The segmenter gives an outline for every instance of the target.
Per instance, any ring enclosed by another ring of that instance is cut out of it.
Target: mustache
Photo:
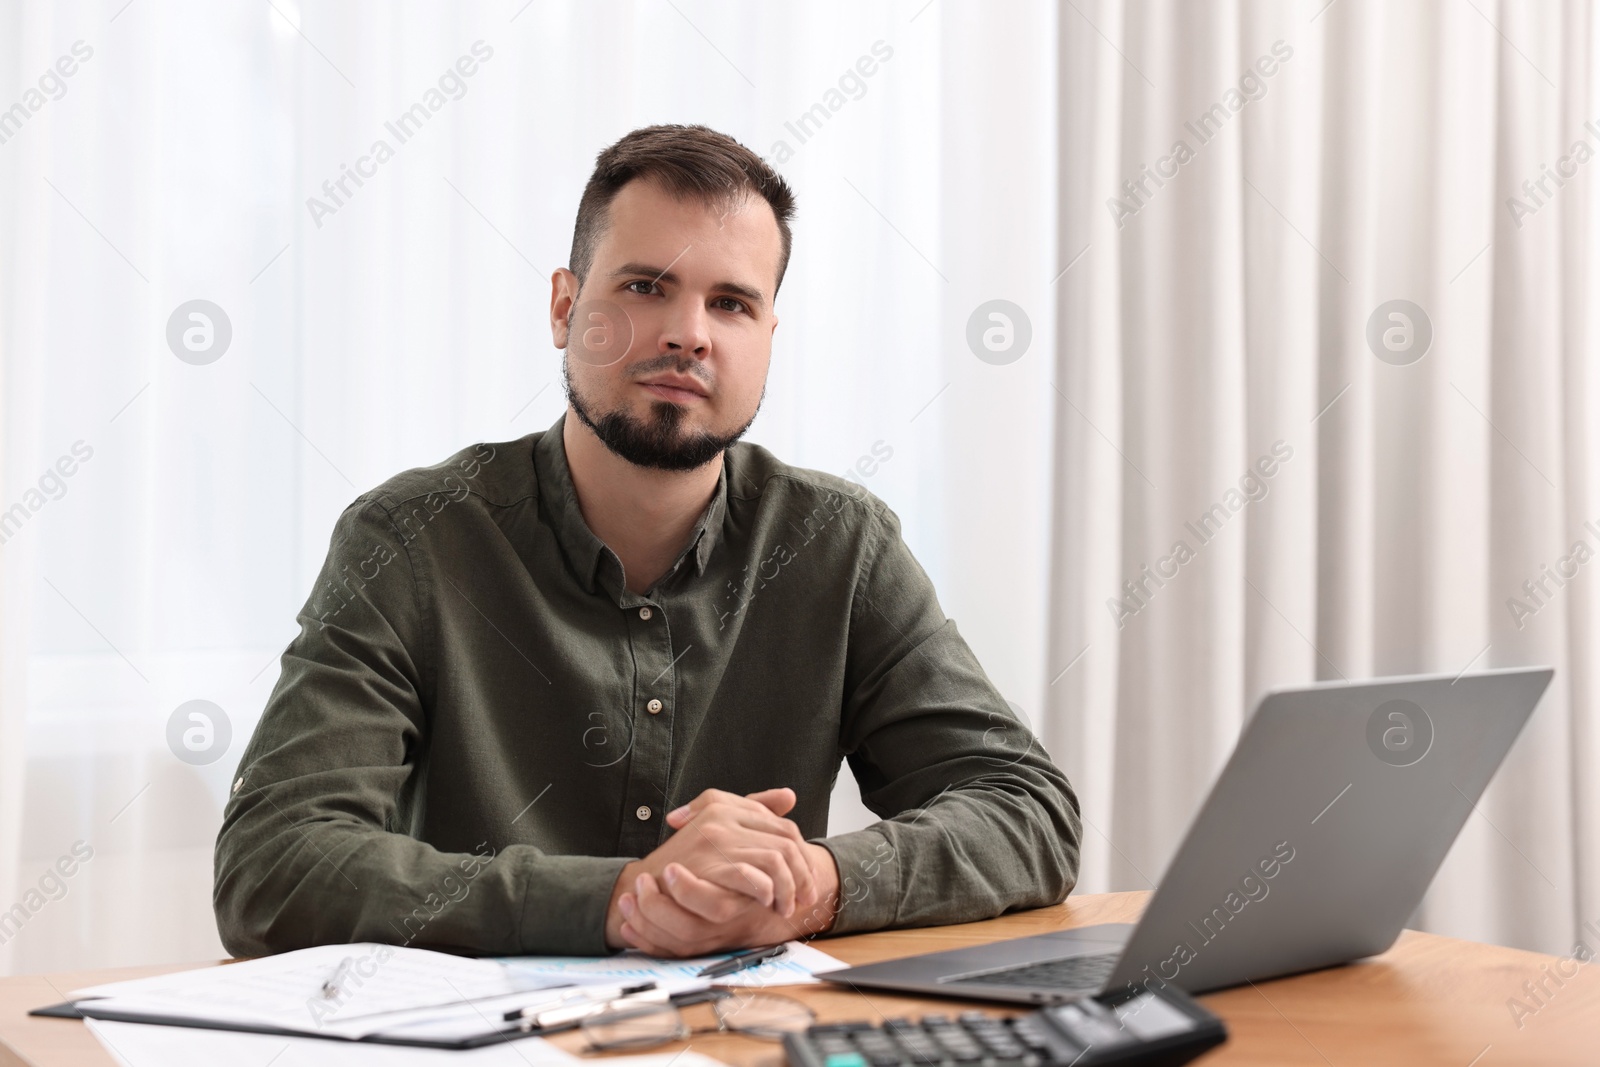
[[[628,370],[628,378],[633,379],[647,377],[665,370],[670,370],[696,378],[710,390],[714,384],[714,380],[701,361],[690,357],[683,357],[669,353],[665,353],[634,365]]]

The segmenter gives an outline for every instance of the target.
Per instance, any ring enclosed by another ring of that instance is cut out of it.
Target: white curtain
[[[634,127],[698,121],[733,135],[774,163],[797,190],[799,209],[765,406],[750,436],[793,463],[860,477],[902,515],[909,540],[1001,690],[1036,722],[1044,699],[1053,367],[1055,12],[1050,4],[846,3],[777,6],[716,2],[422,4],[169,0],[60,5],[41,1],[0,5],[0,108],[8,107],[81,41],[90,52],[0,144],[0,395],[4,399],[2,510],[23,501],[28,516],[0,546],[0,910],[40,903],[18,935],[0,939],[0,973],[218,957],[210,904],[212,843],[233,769],[269,691],[339,511],[362,490],[477,441],[505,441],[549,426],[565,405],[546,322],[551,268],[566,264],[577,200],[598,152]],[[1033,343],[1008,363],[978,360],[965,337],[972,310],[998,297],[1027,308]],[[180,360],[166,339],[173,312],[194,299],[215,303],[232,327],[228,349],[209,364]],[[170,719],[192,699],[215,703],[232,734],[211,764],[186,763],[167,737]],[[79,440],[93,455],[36,498],[26,495]],[[838,829],[868,821],[846,773],[833,814]],[[440,105],[402,143],[385,125],[429,100]],[[345,167],[371,173],[333,199]],[[362,162],[384,138],[393,157]],[[64,855],[73,875],[47,877]]]
[[[1082,888],[1147,886],[1158,877],[1255,701],[1267,688],[1305,681],[1545,663],[1558,669],[1552,687],[1458,841],[1415,920],[1423,929],[1559,953],[1571,952],[1579,922],[1600,915],[1600,814],[1592,771],[1600,754],[1595,561],[1600,560],[1600,468],[1591,204],[1600,146],[1592,81],[1593,16],[1587,3],[1337,1],[1180,4],[1074,0],[1060,19],[1060,244],[1065,256],[1086,250],[1058,286],[1055,529],[1047,739],[1082,792],[1088,830]],[[1293,453],[1256,487],[1241,480],[1278,442]],[[1192,524],[1219,502],[1225,507],[1198,537]]]

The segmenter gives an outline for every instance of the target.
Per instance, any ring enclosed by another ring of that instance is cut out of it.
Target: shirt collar
[[[585,591],[592,594],[596,591],[601,560],[609,555],[620,571],[620,561],[589,527],[582,516],[565,451],[563,435],[565,411],[535,444],[533,457],[540,499],[563,552]],[[692,560],[696,576],[702,575],[715,548],[721,539],[728,487],[728,456],[724,453],[717,484],[708,505],[700,517],[683,552],[663,577],[663,582],[680,569],[686,558]]]

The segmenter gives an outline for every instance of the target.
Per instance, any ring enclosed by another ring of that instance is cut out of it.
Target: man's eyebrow
[[[669,270],[644,263],[630,262],[610,272],[610,277],[615,278],[638,276],[646,276],[655,281],[671,284],[679,284],[680,278]],[[712,291],[737,295],[758,306],[765,306],[765,295],[759,290],[732,281],[720,281],[712,285]]]

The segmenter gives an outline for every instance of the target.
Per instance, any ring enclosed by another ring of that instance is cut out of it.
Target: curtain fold
[[[1128,4],[1082,3],[1061,24],[1061,248],[1091,246],[1095,270],[1067,275],[1058,294],[1058,376],[1070,402],[1058,424],[1051,659],[1084,656],[1051,690],[1051,740],[1087,800],[1084,890],[1143,887],[1159,876],[1254,703],[1281,684],[1542,663],[1557,667],[1556,681],[1452,851],[1415,921],[1437,932],[1567,953],[1580,921],[1600,911],[1592,760],[1595,754],[1595,600],[1588,568],[1567,561],[1581,539],[1595,553],[1595,388],[1589,327],[1592,172],[1568,160],[1594,111],[1591,14],[1584,4]],[[1382,337],[1397,306],[1416,331],[1397,352]],[[1257,487],[1248,472],[1276,449],[1291,451]],[[1554,167],[1578,172],[1525,190]],[[1557,583],[1545,568],[1580,568]]]

